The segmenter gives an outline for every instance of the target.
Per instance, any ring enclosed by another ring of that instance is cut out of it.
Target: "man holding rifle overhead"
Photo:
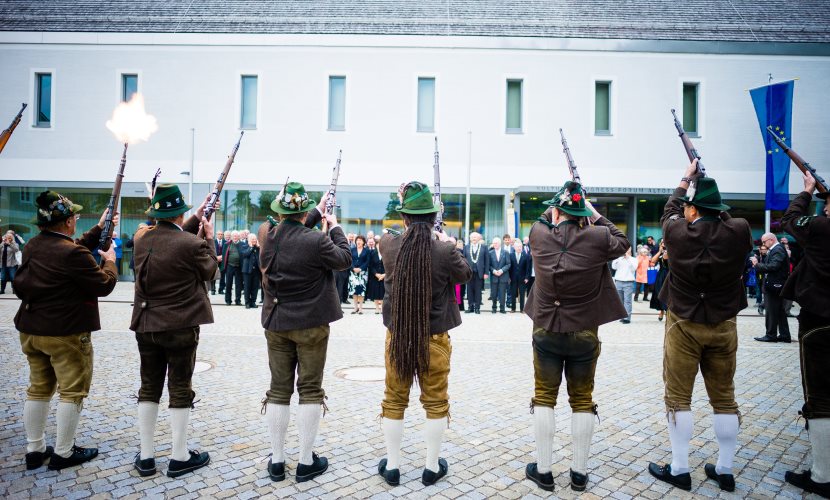
[[[738,340],[736,318],[737,312],[748,306],[742,280],[746,254],[753,248],[749,224],[745,219],[731,218],[726,211],[731,208],[723,203],[715,180],[701,175],[698,168],[698,160],[694,158],[665,207],[662,220],[665,245],[672,255],[672,264],[658,298],[667,305],[663,368],[668,427],[672,451],[672,463],[661,466],[650,462],[648,469],[654,477],[685,490],[691,490],[691,478],[688,460],[689,442],[693,435],[693,419],[690,405],[696,374],[700,368],[714,413],[714,429],[719,445],[717,465],[706,463],[705,470],[707,477],[716,481],[722,490],[733,491],[735,486],[732,470],[739,426],[739,411],[735,399],[734,380]]]

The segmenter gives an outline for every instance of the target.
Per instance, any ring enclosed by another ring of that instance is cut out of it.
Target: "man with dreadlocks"
[[[422,475],[423,485],[430,486],[448,473],[448,463],[439,456],[443,434],[447,426],[449,414],[448,387],[451,347],[448,331],[462,323],[455,299],[454,285],[470,280],[472,272],[466,260],[446,234],[432,230],[440,204],[434,204],[429,187],[419,182],[411,182],[402,187],[401,204],[395,209],[402,214],[406,230],[401,234],[385,234],[381,242],[386,263],[385,294],[383,305],[384,324],[387,328],[386,345],[386,383],[381,415],[388,456],[380,461],[378,470],[389,485],[398,485],[400,481],[399,465],[404,413],[408,405],[410,389],[416,377],[421,389],[421,402],[426,412],[425,437],[427,449],[425,468]]]
[[[554,482],[551,470],[553,437],[555,433],[554,410],[564,370],[572,415],[573,458],[570,473],[571,489],[583,492],[588,482],[587,463],[596,410],[592,397],[596,365],[600,351],[598,325],[628,317],[614,285],[606,262],[625,254],[631,245],[625,235],[608,220],[600,215],[586,199],[579,183],[568,181],[552,200],[543,202],[550,207],[531,228],[529,238],[536,278],[526,303],[525,312],[533,321],[533,345],[535,380],[535,394],[531,404],[537,448],[537,462],[526,465],[526,476],[544,490],[553,491]],[[586,216],[593,225],[585,224]]]

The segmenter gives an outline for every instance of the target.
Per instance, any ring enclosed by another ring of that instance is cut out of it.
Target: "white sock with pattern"
[[[739,419],[737,414],[713,414],[714,430],[719,446],[719,453],[716,468],[717,474],[733,474],[732,470],[737,444],[737,437],[739,430]]]
[[[298,408],[297,417],[297,425],[299,434],[300,446],[300,452],[299,463],[305,465],[313,465],[313,459],[312,453],[319,426],[321,414],[321,403],[314,403],[312,404],[300,404]]]
[[[171,422],[172,442],[171,459],[179,461],[189,461],[190,456],[187,445],[187,433],[189,422],[190,412],[191,408],[171,408],[170,411]]]
[[[285,439],[290,418],[290,405],[276,404],[268,403],[266,409],[265,417],[271,441],[272,455],[271,461],[273,465],[285,461],[284,447]]]
[[[693,431],[693,416],[691,411],[675,411],[673,417],[670,413],[668,416],[668,426],[672,450],[671,475],[677,475],[689,472],[688,456],[689,452],[689,443],[691,439]]]
[[[386,469],[391,470],[398,469],[400,465],[400,453],[404,427],[404,419],[397,420],[386,418],[382,418],[382,425],[387,451],[387,464]]]
[[[49,409],[50,401],[44,401],[26,400],[24,404],[24,426],[27,438],[27,453],[36,452],[43,452],[46,450],[45,437],[45,430]]]
[[[72,455],[72,448],[75,442],[75,436],[81,409],[79,404],[72,402],[59,401],[56,414],[57,426],[57,435],[56,440],[55,453],[63,458],[67,458]]]
[[[573,446],[572,471],[582,474],[587,474],[587,464],[592,436],[594,428],[594,414],[581,412],[572,414],[572,436]]]
[[[551,472],[552,456],[552,449],[555,432],[555,413],[553,408],[541,406],[536,406],[533,408],[534,414],[534,429],[537,448],[537,469],[540,474]]]
[[[447,417],[443,417],[435,419],[426,419],[424,430],[424,434],[426,443],[426,451],[425,468],[436,473],[439,472],[439,459],[442,441],[444,433],[447,427]]]
[[[138,423],[140,439],[140,460],[154,458],[154,436],[160,404],[148,401],[142,401],[138,403]]]
[[[813,458],[813,464],[811,468],[811,479],[817,483],[826,483],[830,482],[830,418],[810,419],[808,432],[811,445],[811,451]]]

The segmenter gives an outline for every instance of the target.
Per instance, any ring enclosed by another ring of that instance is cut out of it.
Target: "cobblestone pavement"
[[[175,480],[164,476],[170,449],[170,429],[165,394],[156,435],[158,475],[141,479],[131,466],[139,445],[134,395],[139,387],[138,356],[133,335],[128,330],[132,286],[124,282],[101,308],[103,330],[94,334],[95,374],[79,427],[77,444],[100,447],[100,457],[79,467],[58,472],[44,468],[29,472],[24,467],[25,440],[22,412],[28,369],[12,321],[19,302],[6,294],[0,301],[0,380],[0,496],[14,498],[256,497],[262,495],[301,498],[428,498],[538,497],[546,493],[524,478],[524,465],[535,460],[529,403],[533,388],[530,320],[523,315],[464,315],[464,324],[451,332],[454,347],[450,385],[452,419],[442,453],[451,466],[448,477],[431,487],[420,484],[425,449],[421,435],[424,417],[413,388],[411,412],[406,413],[400,487],[389,488],[376,473],[377,461],[386,454],[378,418],[384,383],[343,380],[333,374],[344,367],[383,365],[384,327],[371,309],[363,315],[349,315],[332,325],[325,382],[329,411],[322,423],[315,450],[330,459],[330,470],[313,481],[297,484],[294,479],[298,453],[296,427],[292,419],[286,443],[288,479],[272,484],[265,471],[270,447],[260,405],[269,380],[265,343],[257,312],[223,304],[220,296],[213,296],[216,323],[204,327],[197,357],[213,366],[193,377],[198,402],[192,416],[190,447],[211,452],[210,466]],[[801,491],[783,482],[784,471],[810,464],[808,437],[796,415],[802,400],[798,363],[798,345],[759,344],[751,338],[763,334],[763,318],[749,308],[738,319],[740,343],[736,381],[738,401],[744,416],[735,466],[737,489],[734,495],[724,494],[704,475],[703,464],[717,459],[717,446],[711,426],[711,413],[700,376],[694,391],[695,430],[691,445],[692,493],[686,493],[655,481],[646,470],[648,461],[662,462],[671,459],[662,400],[661,359],[664,324],[642,303],[636,303],[632,325],[613,323],[600,328],[603,351],[597,368],[595,397],[601,417],[594,436],[589,463],[590,485],[583,498],[738,497],[801,497]],[[563,387],[556,412],[555,465],[556,497],[578,497],[568,486],[570,455],[570,412]],[[54,410],[47,426],[47,441],[55,442]]]

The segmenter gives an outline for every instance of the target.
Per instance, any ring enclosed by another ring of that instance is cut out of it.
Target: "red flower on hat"
[[[572,196],[572,200],[575,202],[579,202],[582,198],[583,197],[579,194],[575,194]]]

